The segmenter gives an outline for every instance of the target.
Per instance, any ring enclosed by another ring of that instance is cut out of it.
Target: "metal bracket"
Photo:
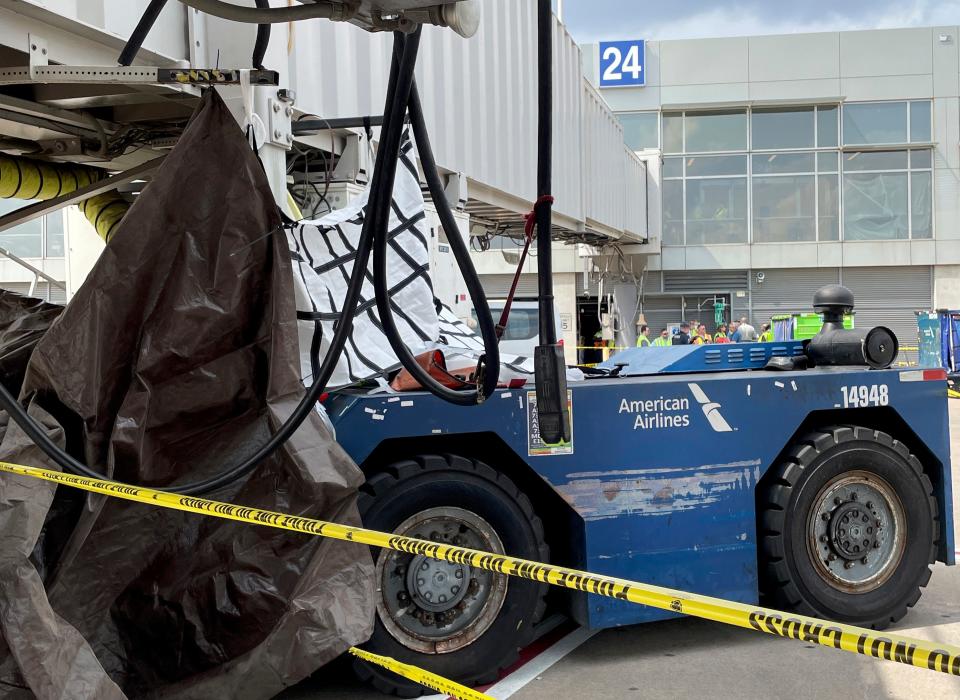
[[[28,34],[28,73],[31,80],[35,81],[39,72],[39,68],[48,66],[49,62],[48,49],[46,40],[42,37],[34,34]]]
[[[268,99],[269,115],[268,122],[268,142],[285,149],[290,147],[293,143],[293,135],[291,125],[293,113],[292,103],[288,97],[279,95]]]
[[[46,45],[36,44],[37,50],[31,52],[31,64],[26,67],[0,67],[0,85],[12,85],[37,83],[84,84],[140,84],[163,85],[233,85],[240,83],[240,69],[205,69],[159,68],[152,66],[124,66],[120,67],[52,65],[33,63],[33,53],[45,58]],[[250,70],[251,85],[274,86],[279,84],[279,72],[267,70]]]
[[[64,195],[25,206],[6,215],[0,216],[0,232],[41,217],[51,212],[82,201],[137,179],[159,167],[166,156],[161,156],[138,166],[103,179]]]
[[[447,176],[444,192],[449,204],[460,211],[464,211],[468,200],[468,184],[467,176],[462,172],[457,172]]]

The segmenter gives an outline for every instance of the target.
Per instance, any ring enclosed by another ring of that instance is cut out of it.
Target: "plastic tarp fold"
[[[163,486],[211,477],[253,453],[286,418],[303,395],[290,258],[279,217],[261,167],[218,94],[208,90],[183,137],[126,216],[82,288],[37,343],[26,368],[20,399],[73,454],[107,476],[140,485]],[[0,476],[0,649],[0,695],[48,698],[269,698],[369,636],[373,618],[372,563],[366,547],[92,496],[19,477]],[[354,496],[363,476],[313,414],[288,443],[249,476],[210,495],[214,499],[359,525]],[[0,459],[53,468],[51,462],[11,423],[0,441]],[[3,362],[13,337],[0,312],[0,369],[12,376]]]

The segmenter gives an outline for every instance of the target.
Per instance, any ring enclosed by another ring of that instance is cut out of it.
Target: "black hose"
[[[552,48],[553,16],[551,0],[538,0],[538,96],[538,145],[537,204],[535,208],[537,238],[540,344],[544,346],[557,344],[552,273],[552,235],[551,228],[552,202],[550,198],[552,185],[552,121],[553,99],[553,63]]]
[[[373,256],[373,278],[378,314],[386,336],[401,364],[426,390],[451,403],[458,405],[476,405],[494,392],[499,378],[499,354],[494,324],[483,290],[446,198],[431,146],[415,81],[411,80],[408,96],[411,125],[431,195],[459,266],[475,304],[485,346],[483,385],[481,391],[458,391],[440,384],[420,365],[403,340],[393,315],[387,271],[387,254],[389,243],[389,216],[376,222]],[[420,28],[410,35],[396,34],[395,57],[399,51],[407,52],[418,47],[421,33]]]
[[[403,342],[396,325],[389,299],[389,292],[386,271],[386,253],[389,233],[385,226],[377,230],[378,237],[374,251],[374,281],[379,317],[394,351],[403,365],[423,387],[443,399],[458,405],[475,405],[494,393],[499,380],[500,362],[496,329],[483,288],[444,191],[430,141],[416,82],[411,87],[409,102],[410,122],[430,194],[476,310],[484,348],[482,385],[478,391],[457,391],[441,385],[424,370]]]
[[[263,62],[269,44],[271,33],[271,25],[266,23],[258,24],[256,38],[252,58],[252,67],[259,70],[265,70]],[[255,0],[256,7],[263,9],[270,9],[270,4],[269,0]]]
[[[122,66],[128,66],[132,64],[159,15],[168,0],[151,0],[125,45],[118,59],[118,64]]]
[[[387,220],[392,200],[393,180],[402,134],[409,89],[399,98],[396,87],[399,82],[412,82],[416,58],[416,46],[409,52],[405,51],[401,61],[394,60],[391,69],[384,112],[385,119],[371,185],[368,214],[364,222],[342,313],[328,351],[311,387],[286,421],[257,452],[239,464],[210,479],[157,489],[187,495],[204,494],[229,484],[245,476],[282,446],[311,413],[330,379],[352,330],[352,323],[363,287],[374,238],[373,220]],[[63,470],[96,479],[106,478],[72,457],[50,439],[45,428],[34,420],[4,386],[0,383],[0,405],[34,442]]]

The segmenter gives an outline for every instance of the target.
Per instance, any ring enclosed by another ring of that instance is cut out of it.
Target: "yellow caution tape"
[[[355,656],[371,663],[379,665],[421,685],[461,700],[493,700],[492,697],[414,666],[390,658],[353,647],[348,651]]]
[[[97,480],[49,470],[0,462],[0,471],[32,477],[122,499],[183,511],[363,544],[470,566],[476,568],[671,611],[783,637],[949,674],[960,676],[960,647],[862,628],[627,580],[491,553],[249,507],[234,505],[191,496],[185,496],[104,480]]]

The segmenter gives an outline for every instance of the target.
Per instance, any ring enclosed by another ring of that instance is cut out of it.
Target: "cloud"
[[[655,19],[639,17],[620,17],[617,12],[598,10],[590,18],[568,13],[566,19],[575,38],[583,43],[622,38],[642,38],[653,40],[774,34],[947,25],[960,24],[960,0],[914,0],[910,2],[875,2],[872,7],[852,7],[858,3],[841,4],[831,3],[831,9],[821,6],[818,13],[810,13],[808,4],[802,17],[792,16],[786,5],[764,3],[755,7],[739,4],[720,7],[715,6],[684,13],[684,9],[691,10],[687,2],[674,17],[664,8],[658,8]],[[783,13],[770,13],[771,6],[784,9]],[[566,0],[567,6],[579,0]]]

